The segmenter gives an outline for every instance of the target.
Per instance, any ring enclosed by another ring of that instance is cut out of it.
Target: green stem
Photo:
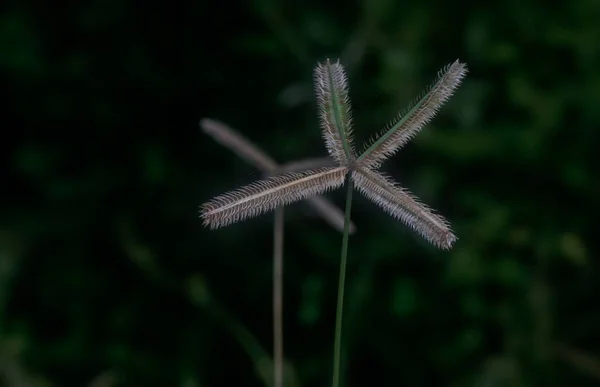
[[[348,242],[349,238],[350,220],[353,187],[353,183],[349,174],[347,177],[347,192],[345,210],[344,226],[339,277],[335,333],[333,371],[333,378],[332,387],[339,387],[340,381],[341,346],[342,322],[345,280],[347,261]]]
[[[274,240],[273,285],[273,325],[274,365],[274,387],[283,387],[284,381],[283,368],[284,370],[283,359],[283,246],[284,224],[284,208],[276,208],[275,213]]]

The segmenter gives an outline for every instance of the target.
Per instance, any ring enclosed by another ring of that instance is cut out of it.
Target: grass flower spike
[[[230,149],[241,158],[261,171],[265,177],[275,176],[293,172],[302,172],[307,170],[318,169],[336,165],[335,161],[331,157],[307,159],[293,161],[283,164],[278,163],[264,151],[238,132],[222,122],[213,119],[205,118],[200,121],[200,125],[203,131],[225,147]],[[307,198],[308,203],[316,212],[320,216],[335,229],[342,232],[344,224],[344,214],[337,206],[323,196],[314,196]],[[217,229],[217,225],[205,220],[205,225]],[[356,230],[356,226],[351,221],[350,230],[352,235]]]
[[[421,130],[435,115],[443,104],[449,99],[467,73],[466,65],[458,60],[442,69],[434,82],[409,108],[395,119],[372,141],[368,144],[360,155],[356,156],[352,136],[352,119],[348,81],[343,66],[338,62],[326,61],[315,66],[314,81],[322,133],[327,150],[336,162],[337,166],[284,174],[251,184],[215,198],[202,206],[201,215],[206,226],[214,229],[257,216],[281,206],[312,197],[343,185],[345,174],[349,173],[352,181],[359,191],[394,217],[400,220],[435,246],[444,249],[451,248],[456,239],[447,221],[389,178],[379,174],[377,170],[385,160],[396,152]],[[243,148],[240,153],[243,157],[250,158],[265,170],[274,170],[277,166],[269,157]]]
[[[332,157],[340,164],[347,164],[354,160],[355,157],[352,142],[351,111],[348,82],[342,65],[338,62],[333,64],[328,59],[325,63],[317,65],[314,78],[316,93],[319,109],[321,126],[327,149]]]
[[[320,169],[306,171],[300,173],[294,172],[272,177],[268,179],[259,181],[225,194],[216,197],[202,206],[202,215],[205,225],[213,229],[229,225],[272,210],[278,207],[293,203],[325,192],[343,185],[345,176],[347,171],[345,167],[328,167]]]
[[[362,193],[396,219],[400,220],[435,246],[444,249],[449,249],[456,240],[450,229],[448,222],[423,204],[407,190],[398,186],[390,178],[370,169],[359,167],[352,174],[352,178],[358,191]]]
[[[341,337],[345,279],[353,186],[360,192],[393,217],[400,220],[435,246],[442,249],[450,249],[457,239],[446,220],[421,202],[409,192],[378,171],[381,164],[410,140],[431,120],[460,84],[467,72],[466,65],[457,60],[440,71],[436,80],[408,109],[394,120],[357,156],[352,140],[352,119],[348,81],[342,64],[326,60],[315,68],[314,81],[323,138],[328,151],[338,165],[285,174],[254,183],[217,197],[202,206],[202,215],[205,225],[216,228],[229,225],[297,201],[346,185],[347,190],[338,289],[338,295],[335,330],[332,387],[338,387],[340,382],[341,358]],[[260,162],[266,166],[270,162],[263,159]]]
[[[457,60],[440,71],[437,80],[404,112],[399,114],[362,153],[359,158],[362,165],[371,168],[378,168],[382,162],[397,151],[411,139],[435,116],[442,104],[448,100],[459,85],[467,70],[465,65]]]

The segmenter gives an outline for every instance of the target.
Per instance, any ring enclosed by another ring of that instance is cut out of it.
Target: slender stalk
[[[342,321],[345,281],[347,259],[348,243],[350,231],[350,219],[353,188],[353,183],[349,173],[346,178],[347,182],[347,192],[345,210],[344,228],[341,255],[338,289],[338,295],[336,317],[333,368],[333,378],[332,387],[339,387],[340,379],[341,347]]]
[[[283,383],[284,379],[283,374],[283,252],[284,230],[284,209],[281,207],[275,210],[274,235],[273,258],[273,327],[274,363],[274,387],[283,387]]]

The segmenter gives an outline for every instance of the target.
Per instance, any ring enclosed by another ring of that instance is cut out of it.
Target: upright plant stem
[[[344,296],[345,280],[347,260],[348,243],[349,237],[351,208],[353,188],[353,182],[348,174],[347,181],[347,192],[345,210],[345,215],[343,237],[341,253],[340,270],[339,276],[337,308],[336,316],[335,335],[334,349],[333,368],[333,378],[332,387],[339,387],[340,379],[341,347],[342,325],[342,320]]]
[[[283,250],[284,228],[284,208],[277,208],[275,212],[273,257],[273,334],[274,356],[274,387],[283,387],[283,383],[284,379],[283,374],[283,303]]]

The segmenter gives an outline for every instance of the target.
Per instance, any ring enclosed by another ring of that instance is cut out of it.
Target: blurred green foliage
[[[600,189],[598,154],[600,115],[600,3],[596,0],[565,2],[507,1],[465,2],[372,0],[359,2],[276,1],[151,3],[89,0],[76,2],[8,2],[0,15],[0,67],[3,122],[0,217],[0,386],[261,386],[269,378],[271,338],[271,215],[215,231],[202,229],[197,206],[214,195],[259,178],[259,173],[202,134],[196,125],[201,117],[219,118],[245,134],[280,161],[323,155],[311,83],[313,65],[326,57],[339,57],[349,70],[357,142],[374,134],[433,79],[438,69],[460,57],[471,70],[463,86],[429,126],[405,150],[384,165],[387,171],[451,221],[460,240],[449,254],[434,250],[367,201],[358,198],[352,214],[359,231],[352,237],[345,323],[346,385],[541,386],[588,386],[600,381],[600,290],[597,237]],[[300,203],[287,210],[285,265],[285,350],[295,385],[326,385],[330,381],[338,256],[341,237]]]

